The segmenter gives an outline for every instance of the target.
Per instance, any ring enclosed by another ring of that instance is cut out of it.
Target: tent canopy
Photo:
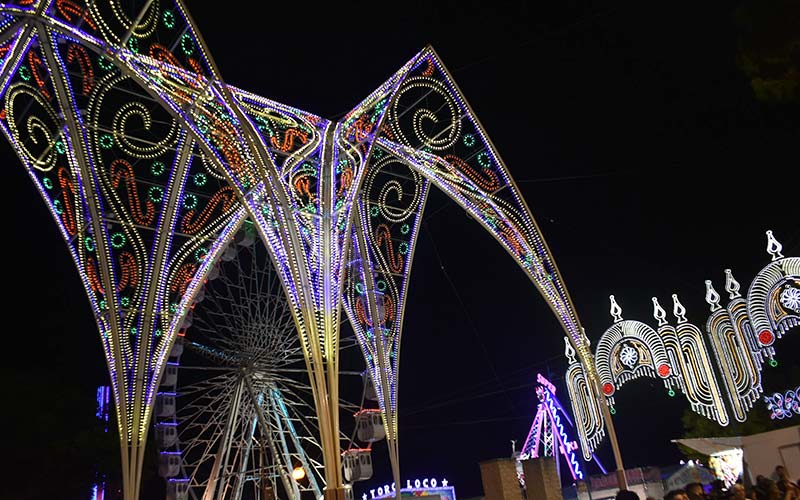
[[[743,445],[741,436],[733,437],[701,438],[674,439],[672,442],[684,445],[700,453],[710,456],[715,454],[742,448]]]

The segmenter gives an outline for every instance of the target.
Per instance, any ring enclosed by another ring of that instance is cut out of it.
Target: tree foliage
[[[785,103],[789,102],[800,103],[800,3],[796,0],[744,0],[736,10],[734,17],[738,35],[737,65],[748,77],[755,96],[759,101]]]

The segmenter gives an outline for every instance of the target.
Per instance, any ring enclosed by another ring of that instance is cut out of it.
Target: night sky
[[[737,35],[732,5],[716,8],[671,4],[553,2],[544,6],[518,2],[497,6],[472,1],[428,6],[423,3],[333,5],[312,13],[310,5],[284,1],[254,15],[216,2],[190,2],[190,10],[227,83],[328,118],[339,118],[429,43],[443,59],[517,182],[553,254],[588,335],[594,344],[610,323],[608,295],[614,293],[626,317],[654,325],[650,298],[655,295],[669,312],[672,293],[678,293],[692,322],[702,327],[708,315],[703,280],[712,278],[718,291],[724,290],[724,268],[731,268],[744,289],[768,260],[764,231],[772,229],[787,256],[800,256],[800,225],[798,221],[798,114],[790,105],[768,105],[754,99],[747,77],[736,67]],[[535,374],[550,376],[565,404],[563,337],[560,326],[531,282],[516,267],[504,250],[454,203],[434,189],[429,198],[413,266],[402,347],[399,392],[402,478],[447,477],[462,498],[481,494],[478,461],[510,455],[512,438],[520,448],[535,415]],[[5,139],[0,147],[7,194],[1,201],[11,229],[6,233],[5,354],[1,377],[13,400],[6,399],[14,447],[38,446],[43,455],[78,412],[91,412],[94,387],[106,383],[105,367],[86,296],[53,221]],[[682,456],[671,440],[680,437],[684,399],[668,397],[660,380],[640,379],[618,391],[615,422],[626,467],[675,464]],[[390,481],[383,443],[375,444],[376,476],[355,488],[357,493]],[[598,454],[608,469],[614,468],[607,439]],[[785,365],[797,362],[778,343],[778,357]],[[68,404],[50,393],[75,395]]]

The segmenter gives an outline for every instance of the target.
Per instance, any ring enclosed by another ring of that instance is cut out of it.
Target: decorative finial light
[[[571,343],[568,337],[564,336],[565,346],[565,355],[568,359],[569,363],[572,364],[576,362],[575,356],[576,352]]]
[[[767,245],[767,251],[772,257],[772,261],[780,259],[785,257],[781,254],[782,246],[776,239],[773,235],[772,230],[767,230],[766,234],[768,238]]]
[[[657,319],[659,327],[667,324],[666,319],[665,321],[666,314],[665,310],[661,307],[656,297],[652,297],[652,302],[654,307],[653,312],[655,319]]]
[[[622,315],[622,309],[617,303],[613,294],[609,296],[611,305],[610,312],[613,318],[615,323],[623,321]]]
[[[711,312],[713,312],[720,309],[719,301],[720,297],[713,287],[711,280],[705,280],[706,290],[705,300],[711,307]]]
[[[679,324],[682,323],[687,322],[685,315],[686,310],[679,300],[677,294],[672,294],[672,298],[674,303],[673,312],[677,319]]]
[[[740,284],[735,279],[732,274],[731,269],[725,269],[724,271],[726,275],[726,282],[725,286],[726,290],[729,294],[729,298],[732,300],[741,296],[739,292]]]

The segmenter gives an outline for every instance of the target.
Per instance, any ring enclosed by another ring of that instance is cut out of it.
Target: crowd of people
[[[723,481],[717,479],[706,487],[700,482],[689,483],[684,488],[671,490],[666,493],[663,500],[800,500],[800,481],[794,482],[789,479],[786,469],[782,465],[778,465],[772,478],[761,475],[757,475],[755,483],[751,486],[747,487],[742,483],[741,479],[726,489]],[[617,494],[615,500],[641,500],[636,492],[621,489]],[[650,496],[646,500],[656,500]]]

